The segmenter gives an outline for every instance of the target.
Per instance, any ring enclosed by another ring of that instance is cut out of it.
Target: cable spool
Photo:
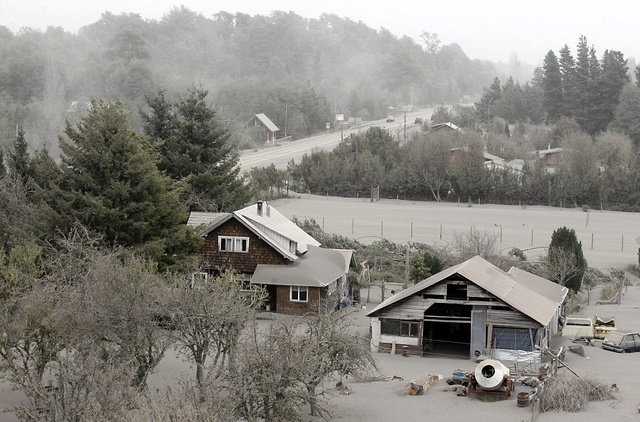
[[[510,376],[510,372],[508,368],[500,362],[495,360],[485,360],[477,366],[474,373],[476,381],[481,388],[485,390],[495,390],[501,387],[506,377]]]

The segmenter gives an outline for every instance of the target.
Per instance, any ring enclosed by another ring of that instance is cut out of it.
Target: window
[[[419,329],[420,323],[416,321],[404,321],[389,319],[381,319],[381,333],[387,335],[391,335],[407,337],[419,337]]]
[[[307,302],[308,300],[308,287],[304,286],[291,286],[290,289],[290,300],[293,302]]]
[[[400,334],[401,336],[412,337],[418,337],[418,331],[419,323],[415,322],[401,321],[400,324]]]
[[[249,239],[250,238],[245,237],[219,236],[219,250],[223,252],[242,252],[246,253],[249,249]]]
[[[202,286],[206,283],[208,282],[208,273],[204,272],[194,272],[191,277],[190,288],[194,288],[197,286]]]

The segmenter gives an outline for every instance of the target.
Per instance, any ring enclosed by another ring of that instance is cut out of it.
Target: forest
[[[220,12],[209,18],[183,7],[175,7],[160,20],[146,20],[136,14],[114,15],[106,11],[97,22],[89,23],[74,34],[53,26],[42,32],[26,28],[15,34],[0,25],[0,145],[6,150],[15,139],[16,127],[22,127],[32,151],[46,148],[55,158],[60,154],[57,139],[63,132],[65,119],[75,123],[84,114],[91,99],[122,100],[130,114],[134,129],[142,130],[138,109],[146,106],[145,97],[162,89],[172,101],[193,84],[210,93],[209,100],[216,109],[218,122],[232,133],[232,143],[240,148],[254,148],[255,140],[241,128],[255,113],[264,113],[280,128],[287,127],[287,134],[295,139],[323,130],[327,122],[334,122],[336,112],[365,120],[386,117],[389,108],[410,104],[421,106],[457,102],[465,95],[479,94],[496,74],[495,66],[488,61],[470,60],[457,44],[441,45],[437,35],[425,32],[422,45],[407,37],[399,38],[383,28],[375,30],[360,22],[328,14],[309,20],[290,12],[275,11],[268,16]]]

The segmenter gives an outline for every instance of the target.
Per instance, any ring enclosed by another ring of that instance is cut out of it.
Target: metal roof
[[[254,117],[262,123],[269,131],[274,132],[279,131],[279,129],[265,114],[261,113],[254,115]]]
[[[188,219],[187,224],[189,226],[196,227],[204,225],[209,226],[227,217],[232,215],[229,213],[224,213],[202,212],[191,212]]]
[[[319,246],[320,243],[295,224],[272,207],[265,201],[259,201],[260,207],[257,202],[233,213],[214,213],[192,212],[189,218],[189,222],[197,226],[206,223],[206,229],[200,234],[204,237],[231,218],[235,218],[242,224],[271,246],[289,260],[295,261],[299,254],[303,254],[307,251],[308,245]],[[296,251],[290,251],[290,242],[295,242]]]
[[[319,248],[315,246],[309,246],[308,251],[294,262],[285,266],[281,265],[276,265],[258,264],[250,281],[253,284],[290,286],[324,287],[342,277],[345,273],[345,265],[348,269],[348,263],[342,253],[336,250]]]
[[[377,306],[366,315],[375,316],[380,310],[397,303],[434,285],[456,274],[461,276],[492,294],[505,303],[536,321],[544,326],[548,325],[557,310],[557,303],[521,283],[513,276],[505,272],[479,256],[475,256],[467,261],[444,270],[392,296]]]
[[[521,283],[544,296],[554,301],[558,304],[563,304],[570,289],[536,275],[515,267],[513,267],[507,272],[514,277]]]

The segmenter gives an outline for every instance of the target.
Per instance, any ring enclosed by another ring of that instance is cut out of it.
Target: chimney
[[[263,201],[257,201],[256,206],[257,204],[257,212],[258,216],[262,216],[263,212]]]
[[[269,217],[270,217],[270,207],[269,202],[266,202],[265,206],[266,208],[266,216]]]

